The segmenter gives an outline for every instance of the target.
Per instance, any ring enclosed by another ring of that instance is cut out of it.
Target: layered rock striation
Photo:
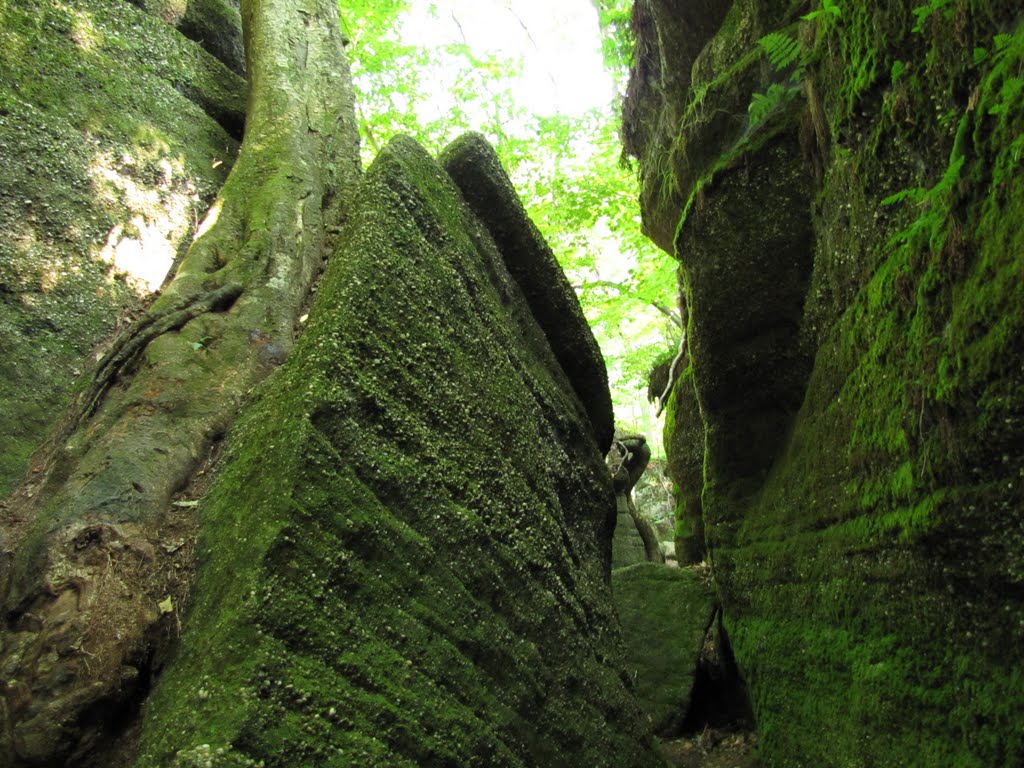
[[[792,4],[747,0],[691,9],[670,19],[667,1],[641,0],[636,4],[637,58],[626,113],[627,148],[641,160],[645,229],[678,259],[689,317],[690,371],[675,384],[666,437],[674,479],[684,490],[686,514],[697,506],[733,650],[750,687],[767,766],[1008,766],[1024,761],[1021,668],[1024,652],[1024,448],[1024,290],[1024,189],[1017,180],[1024,132],[1024,29],[1017,4],[1003,1]]]
[[[545,295],[521,286],[518,273],[545,270],[557,295],[571,296],[564,278],[547,264],[549,253],[522,218],[497,228],[476,213],[516,199],[487,142],[470,135],[446,150],[439,165],[409,138],[394,139],[369,168],[317,293],[306,330],[289,361],[267,380],[229,438],[221,473],[199,509],[203,531],[195,602],[178,651],[148,703],[139,766],[177,765],[638,766],[660,765],[623,672],[622,652],[608,579],[615,505],[600,443],[612,414],[577,393],[602,393],[603,379],[579,381],[577,370],[604,374],[596,346],[569,371],[559,362],[566,348],[541,320],[553,313]],[[590,336],[578,304],[561,308],[562,332],[577,340]]]

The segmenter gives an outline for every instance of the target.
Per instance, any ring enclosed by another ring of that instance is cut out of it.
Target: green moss
[[[687,366],[674,386],[667,405],[664,432],[667,457],[667,474],[674,480],[673,493],[676,502],[674,510],[675,530],[674,537],[676,554],[680,564],[695,563],[703,560],[706,552],[704,537],[703,512],[701,502],[705,441],[704,422],[700,412],[694,388],[692,366]]]
[[[983,766],[1018,763],[1024,746],[1014,714],[1023,703],[1005,664],[1017,656],[1024,606],[1009,596],[1021,577],[1018,475],[1022,461],[1007,432],[1021,424],[1018,365],[1024,308],[1019,290],[1021,197],[1011,186],[990,184],[1019,149],[1012,139],[1022,122],[1020,107],[993,110],[983,102],[1003,104],[1003,81],[1020,64],[1009,40],[991,70],[978,73],[977,104],[968,104],[957,122],[928,129],[948,132],[946,161],[932,183],[898,201],[919,203],[890,221],[867,236],[878,266],[825,336],[791,442],[744,515],[734,548],[723,554],[719,580],[728,595],[725,614],[737,656],[754,692],[767,763],[784,765],[795,756],[819,765],[872,764]],[[826,748],[816,745],[812,723],[837,722]],[[877,66],[860,61],[844,98],[856,99],[861,76]],[[879,172],[873,159],[860,155],[860,174]],[[941,68],[934,62],[929,81],[941,91]],[[846,113],[840,104],[829,112],[841,128]],[[884,118],[877,135],[903,130]]]
[[[171,29],[120,0],[85,0],[72,6],[43,0],[10,0],[0,6],[0,149],[6,163],[0,185],[0,390],[0,495],[6,493],[24,473],[28,459],[71,394],[93,366],[95,347],[111,334],[120,315],[140,307],[139,286],[111,263],[116,245],[162,252],[167,265],[187,244],[197,219],[213,197],[231,165],[237,143],[183,93],[200,94],[219,116],[234,114],[238,125],[244,108],[243,83]]]
[[[623,685],[617,637],[605,573],[612,497],[609,479],[580,404],[494,245],[444,172],[408,139],[391,143],[369,170],[348,224],[320,285],[305,332],[290,359],[260,389],[255,404],[234,429],[221,474],[201,507],[203,546],[196,595],[179,653],[149,701],[139,766],[169,764],[209,745],[228,766],[248,759],[268,765],[395,766],[657,765],[634,702]]]
[[[716,608],[713,589],[691,570],[652,563],[641,563],[612,571],[613,594],[623,629],[626,646],[626,671],[633,681],[643,709],[652,722],[655,732],[664,737],[678,734],[688,711],[699,657]]]
[[[732,403],[701,402],[709,425],[703,501],[727,629],[753,694],[766,765],[938,765],[977,766],[1018,764],[1024,757],[1024,737],[1013,713],[1023,707],[1017,671],[1024,641],[1022,475],[1024,293],[1020,291],[1024,199],[1017,183],[1024,146],[1022,31],[1012,2],[950,2],[925,17],[900,4],[842,6],[842,17],[819,27],[808,71],[820,100],[827,147],[814,206],[816,251],[800,334],[817,352],[795,422],[776,429],[782,447],[763,477],[751,477],[721,459],[745,425],[720,429]],[[722,191],[738,167],[749,174],[756,155],[747,149],[736,163],[727,140],[697,150],[714,156],[704,167],[721,171],[697,178],[680,232],[693,247],[684,257],[691,323],[708,325],[690,332],[698,389],[706,392],[730,372],[723,344],[699,346],[699,339],[731,322],[741,301],[710,315],[698,303],[716,289],[714,268],[691,265],[729,232],[699,228],[733,200]],[[745,193],[749,210],[778,207],[766,183]],[[736,282],[739,271],[727,255],[716,261],[720,281]],[[737,203],[729,215],[735,230],[751,219]],[[678,413],[670,412],[666,445],[681,431]],[[763,385],[752,382],[740,399],[754,399]],[[819,739],[822,723],[829,723],[829,740]],[[741,38],[714,43],[740,48]],[[757,249],[733,247],[747,258]]]

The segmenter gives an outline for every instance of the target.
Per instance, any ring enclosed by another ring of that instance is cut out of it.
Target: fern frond
[[[787,34],[776,32],[767,35],[759,39],[758,43],[766,55],[772,67],[778,71],[784,70],[797,61],[804,49],[800,42]]]

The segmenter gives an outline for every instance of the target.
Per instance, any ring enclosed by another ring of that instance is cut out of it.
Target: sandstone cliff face
[[[641,161],[645,226],[652,237],[679,258],[689,315],[691,372],[677,383],[665,443],[690,510],[699,491],[707,543],[735,655],[750,684],[767,766],[992,766],[1023,762],[1021,661],[1024,656],[1024,368],[1024,186],[1018,181],[1024,138],[1024,32],[1017,3],[976,1],[800,4],[739,0],[705,12],[698,3],[668,22],[669,1],[637,2],[638,58],[626,111],[628,147]],[[694,489],[693,443],[704,444],[700,488]],[[678,21],[692,11],[699,15],[681,32]]]
[[[177,654],[148,703],[140,765],[565,766],[660,765],[626,682],[608,577],[615,498],[597,438],[611,423],[600,356],[575,300],[564,307],[558,335],[545,326],[552,296],[573,297],[484,140],[471,135],[446,150],[443,167],[409,139],[395,139],[370,167],[318,291],[306,330],[289,361],[267,380],[231,435],[220,475],[200,508],[204,537],[194,605]],[[534,294],[519,281],[520,275],[542,274],[555,281]],[[585,352],[569,371],[561,363],[566,341]],[[577,370],[600,378],[580,381]]]
[[[166,22],[177,21],[187,29],[217,27],[217,40],[240,39],[238,13],[229,2],[175,3],[180,20],[166,10],[153,16],[122,0],[84,0],[70,4],[39,0],[13,0],[0,7],[0,211],[0,436],[0,496],[5,495],[25,473],[28,458],[59,414],[70,392],[92,368],[97,347],[159,286],[175,259],[183,254],[202,215],[224,181],[236,153],[244,119],[244,81],[236,72],[240,61],[222,44],[216,58]],[[212,35],[202,33],[206,45],[213,50]]]

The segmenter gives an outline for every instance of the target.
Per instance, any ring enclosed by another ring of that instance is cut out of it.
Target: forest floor
[[[758,763],[754,753],[757,743],[757,736],[751,731],[741,731],[719,730],[710,728],[697,735],[689,737],[662,741],[661,747],[664,754],[672,768],[756,768]]]

